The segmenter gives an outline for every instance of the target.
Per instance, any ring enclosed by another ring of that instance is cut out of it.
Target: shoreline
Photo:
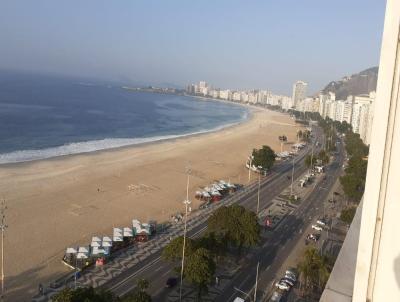
[[[168,140],[80,154],[70,155],[43,160],[0,166],[0,190],[7,201],[8,210],[7,217],[9,227],[5,241],[6,253],[9,259],[6,268],[6,273],[13,282],[9,281],[10,294],[20,300],[27,300],[36,289],[39,282],[45,283],[67,272],[60,260],[66,247],[81,244],[88,244],[92,235],[108,235],[113,227],[130,225],[131,219],[165,221],[173,214],[182,210],[182,202],[187,194],[184,189],[186,182],[185,168],[189,165],[192,171],[189,190],[193,210],[202,202],[194,199],[194,192],[200,187],[208,185],[217,179],[230,180],[235,183],[247,183],[248,170],[244,166],[245,160],[253,148],[269,145],[275,150],[279,150],[280,146],[278,135],[287,134],[289,141],[295,142],[296,133],[302,126],[296,124],[289,116],[258,107],[249,119],[244,122],[217,131]],[[291,144],[287,144],[284,149],[290,149]],[[137,189],[130,191],[131,185]],[[25,280],[36,280],[29,283]]]
[[[239,121],[228,123],[209,129],[199,130],[194,132],[179,134],[171,134],[159,136],[136,138],[106,138],[98,140],[94,140],[79,142],[74,142],[59,146],[41,149],[18,150],[1,154],[0,155],[0,168],[6,168],[21,165],[29,165],[29,163],[34,163],[40,161],[54,160],[87,154],[94,154],[127,148],[131,148],[137,146],[139,147],[151,144],[160,143],[204,135],[211,133],[215,133],[227,129],[241,125],[248,122],[252,119],[254,112],[262,108],[253,107],[242,104],[247,110]],[[82,144],[92,142],[102,142],[106,140],[144,140],[143,142],[131,143],[127,143],[120,146],[114,146],[101,148],[96,150],[84,151],[79,151],[75,153],[71,153],[58,155],[51,155],[47,157],[22,160],[11,162],[1,162],[1,156],[22,152],[37,152],[60,148],[76,144]],[[201,98],[196,96],[184,95],[188,97]],[[224,100],[208,99],[211,101],[222,101]]]

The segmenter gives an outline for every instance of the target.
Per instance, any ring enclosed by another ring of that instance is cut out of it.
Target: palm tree
[[[315,287],[319,291],[323,289],[329,277],[331,268],[328,257],[323,255],[321,256],[316,248],[309,248],[304,252],[303,259],[299,264],[298,267],[301,274],[301,287],[305,286],[304,287],[304,293],[311,293]]]

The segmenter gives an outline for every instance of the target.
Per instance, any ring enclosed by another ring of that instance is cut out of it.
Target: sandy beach
[[[247,183],[247,172],[244,166],[247,157],[253,148],[268,144],[276,151],[280,151],[279,135],[285,134],[290,142],[294,142],[298,126],[286,115],[266,110],[256,109],[251,119],[245,123],[216,132],[146,145],[127,147],[119,149],[6,166],[0,166],[0,196],[5,198],[8,206],[7,213],[7,228],[5,240],[5,270],[8,301],[26,301],[35,293],[39,283],[55,279],[69,270],[60,262],[66,247],[81,244],[88,244],[92,235],[110,235],[113,227],[131,225],[131,219],[167,221],[172,213],[183,210],[186,180],[185,169],[190,166],[192,173],[190,184],[190,195],[193,200],[193,208],[197,208],[199,202],[194,199],[194,193],[200,186],[204,186],[216,179],[223,179],[238,183]],[[289,143],[283,149],[291,149]]]

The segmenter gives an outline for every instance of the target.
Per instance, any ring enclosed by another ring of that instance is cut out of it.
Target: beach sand
[[[112,227],[130,226],[132,218],[136,218],[145,222],[149,220],[167,221],[171,214],[184,210],[182,202],[185,198],[186,175],[185,171],[187,166],[191,167],[190,196],[193,200],[192,208],[197,208],[200,202],[194,200],[194,193],[200,186],[204,186],[217,179],[224,179],[236,183],[247,183],[248,172],[244,167],[246,159],[253,148],[269,145],[276,151],[280,151],[279,135],[286,134],[289,142],[294,142],[296,133],[299,128],[289,116],[267,110],[255,109],[250,120],[241,124],[216,132],[174,140],[93,153],[70,156],[53,159],[0,167],[0,196],[5,198],[8,206],[5,245],[5,266],[7,301],[26,301],[37,292],[38,283],[53,280],[69,270],[60,262],[66,248],[80,244],[88,245],[93,235],[111,235]],[[285,144],[284,149],[289,150],[291,144]]]

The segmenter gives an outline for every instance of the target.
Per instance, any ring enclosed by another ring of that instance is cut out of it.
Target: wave
[[[33,161],[69,155],[86,153],[117,148],[134,145],[174,139],[189,136],[213,132],[221,130],[241,123],[248,118],[248,114],[246,111],[242,116],[241,120],[237,122],[222,125],[212,129],[202,130],[195,132],[182,134],[158,136],[142,138],[107,138],[99,140],[94,140],[82,142],[76,142],[67,144],[60,146],[43,149],[23,150],[0,154],[0,164],[8,164]]]

